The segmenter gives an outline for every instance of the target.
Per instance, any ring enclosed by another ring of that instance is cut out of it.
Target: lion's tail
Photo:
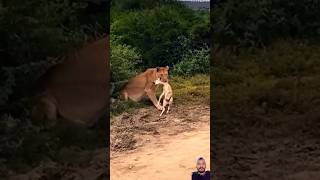
[[[124,91],[124,87],[128,84],[129,81],[128,80],[124,80],[122,81],[112,82],[110,83],[111,85],[110,93],[111,97],[115,97],[115,98],[120,96],[120,98],[122,98],[121,96],[125,96],[123,95],[128,94]]]

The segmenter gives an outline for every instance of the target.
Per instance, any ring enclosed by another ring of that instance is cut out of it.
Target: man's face
[[[197,169],[199,173],[204,173],[206,168],[206,164],[204,160],[202,159],[201,159],[197,161]]]

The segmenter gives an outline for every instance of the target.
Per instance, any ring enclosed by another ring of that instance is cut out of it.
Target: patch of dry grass
[[[209,102],[210,100],[210,79],[209,75],[206,75],[200,74],[190,77],[186,77],[176,76],[171,78],[169,82],[171,84],[173,91],[174,102],[179,103],[186,103]],[[161,88],[157,91],[161,92]]]

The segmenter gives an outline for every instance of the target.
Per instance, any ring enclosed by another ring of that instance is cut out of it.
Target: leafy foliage
[[[191,76],[197,74],[204,74],[209,73],[209,66],[210,68],[209,61],[209,48],[202,48],[204,49],[196,50],[190,50],[189,53],[184,56],[181,62],[180,62],[175,65],[174,66],[173,74]]]
[[[135,74],[137,70],[134,66],[139,63],[140,59],[140,55],[136,48],[131,47],[128,45],[122,44],[118,44],[115,40],[111,39],[111,62],[110,60],[111,67],[110,65],[111,73],[111,82],[123,81],[129,78]]]
[[[211,16],[212,22],[213,41],[216,45],[225,46],[236,45],[244,47],[261,46],[267,45],[279,39],[305,39],[313,41],[320,37],[320,26],[319,1],[309,0],[305,1],[295,0],[265,0],[261,1],[251,0],[245,1],[229,0],[227,1],[218,1],[214,8]]]
[[[171,66],[180,61],[186,51],[192,48],[200,48],[196,45],[206,46],[208,42],[209,26],[209,20],[208,13],[202,13],[194,11],[177,2],[172,2],[168,3],[160,3],[154,6],[145,5],[149,7],[145,9],[134,8],[134,10],[119,12],[116,5],[111,16],[111,33],[119,38],[120,43],[129,45],[135,47],[141,51],[142,59],[143,60],[139,65],[146,67],[164,66],[167,65]],[[157,4],[157,2],[153,0],[153,4]],[[139,1],[140,3],[145,1]]]

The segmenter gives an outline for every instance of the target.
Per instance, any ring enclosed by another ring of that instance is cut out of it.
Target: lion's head
[[[165,82],[169,81],[168,80],[169,72],[168,74],[169,68],[169,66],[165,66],[167,67],[159,67],[155,68],[157,69],[156,75],[157,79],[160,79],[160,81]]]

